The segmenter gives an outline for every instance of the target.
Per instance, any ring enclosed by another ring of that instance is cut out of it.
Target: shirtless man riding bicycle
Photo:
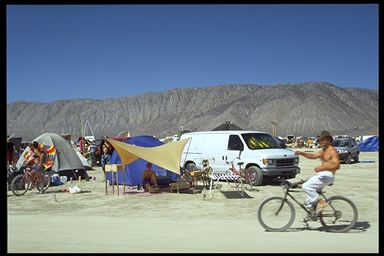
[[[321,189],[335,181],[335,175],[336,171],[340,168],[340,160],[337,151],[331,144],[333,138],[328,131],[323,130],[317,137],[321,148],[317,153],[309,153],[297,151],[294,154],[303,156],[309,159],[321,159],[321,164],[313,169],[317,174],[306,181],[302,186],[303,191],[307,194],[307,198],[306,202],[307,208],[314,210],[315,206],[316,206],[315,212],[317,213],[321,211],[327,204],[323,199],[318,200],[319,196],[317,190]]]

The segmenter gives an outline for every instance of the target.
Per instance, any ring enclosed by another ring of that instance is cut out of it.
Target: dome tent
[[[39,144],[43,144],[47,146],[54,146],[56,150],[56,154],[53,160],[53,164],[51,168],[51,172],[55,172],[61,176],[67,176],[68,180],[72,177],[74,179],[78,179],[79,176],[83,179],[87,177],[88,175],[83,164],[77,155],[71,144],[58,134],[52,133],[45,133],[32,140],[38,142]],[[23,152],[16,165],[19,170],[22,165],[24,160],[24,156],[27,152],[28,148],[26,148]]]

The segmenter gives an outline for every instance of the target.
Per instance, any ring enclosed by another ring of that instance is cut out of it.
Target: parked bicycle
[[[40,193],[44,193],[49,187],[51,183],[51,178],[48,172],[44,171],[43,170],[44,174],[42,172],[33,170],[32,168],[24,167],[23,168],[23,173],[18,175],[14,177],[11,183],[11,191],[12,191],[14,195],[19,196],[24,195],[27,191],[33,189],[35,186]]]
[[[250,169],[243,169],[242,166],[245,162],[241,162],[239,157],[235,157],[232,161],[228,162],[229,161],[225,162],[230,166],[229,169],[233,174],[236,178],[241,179],[238,181],[242,182],[240,184],[242,187],[244,183],[245,184],[244,188],[248,190],[253,190],[253,185],[256,179],[257,179],[256,175],[258,175]],[[238,167],[235,166],[237,165]]]
[[[281,185],[285,194],[281,197],[276,196],[268,198],[261,203],[258,210],[258,219],[261,225],[268,231],[285,231],[293,224],[295,217],[295,209],[292,203],[288,198],[289,197],[295,202],[307,213],[307,217],[303,219],[308,229],[308,221],[315,221],[320,220],[320,222],[325,229],[325,231],[332,232],[347,232],[357,223],[358,213],[356,206],[351,200],[343,196],[335,195],[328,197],[325,196],[325,191],[321,190],[317,191],[323,199],[327,202],[327,206],[318,213],[315,212],[306,208],[304,203],[300,203],[290,192],[301,192],[301,189],[297,190],[304,181],[296,182],[290,182],[284,179]]]

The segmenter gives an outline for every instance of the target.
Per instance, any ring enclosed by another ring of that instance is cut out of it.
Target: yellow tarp
[[[139,159],[142,159],[152,163],[165,169],[180,175],[180,162],[183,150],[186,143],[188,142],[189,138],[177,141],[154,147],[142,147],[121,142],[111,139],[107,138],[106,140],[112,145],[117,152],[120,157],[122,165],[127,165]]]

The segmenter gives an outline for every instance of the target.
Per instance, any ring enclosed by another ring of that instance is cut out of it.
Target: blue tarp
[[[378,151],[379,151],[379,136],[373,136],[371,137],[370,137],[361,142],[358,146],[359,151],[361,152]]]
[[[125,171],[126,181],[125,179],[125,184],[129,186],[136,186],[142,184],[142,176],[146,168],[147,160],[139,159],[126,166]],[[165,143],[152,136],[146,135],[141,135],[139,136],[131,137],[126,140],[125,143],[138,146],[145,147],[153,147],[162,145]],[[178,175],[153,164],[152,169],[158,176],[167,176],[170,180],[175,181],[178,177]],[[120,164],[121,160],[119,156],[115,150],[111,157],[110,164]],[[124,172],[120,171],[118,174],[118,183],[123,185],[124,181]],[[107,180],[111,182],[111,173],[107,172]]]

